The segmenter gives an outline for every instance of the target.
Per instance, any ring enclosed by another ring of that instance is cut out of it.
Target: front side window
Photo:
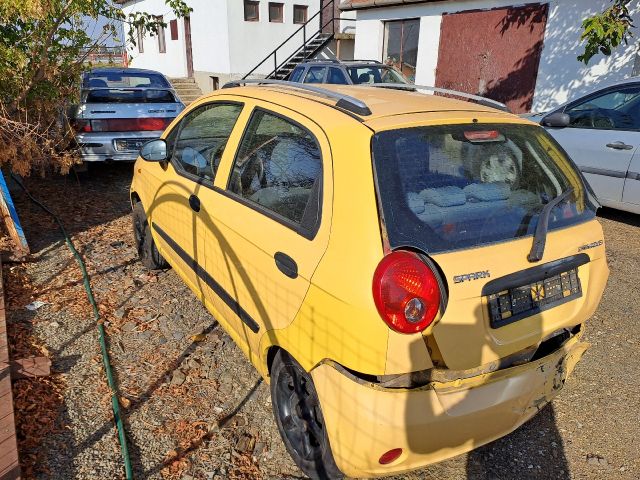
[[[316,140],[310,132],[295,123],[277,115],[258,109],[250,120],[238,150],[228,187],[230,191],[250,202],[276,214],[287,221],[297,224],[310,230],[317,223],[319,212],[320,186],[322,175],[322,163],[320,150]]]
[[[611,130],[640,130],[640,86],[629,86],[609,91],[600,95],[596,95],[568,108],[564,112],[570,116],[570,127],[581,128],[589,128]]]
[[[244,21],[259,21],[259,1],[253,0],[244,0]]]
[[[432,253],[468,248],[533,235],[540,212],[544,205],[571,187],[574,192],[550,212],[549,231],[594,218],[596,210],[589,200],[579,173],[541,127],[522,125],[482,125],[474,124],[415,128],[387,131],[376,134],[373,141],[373,152],[378,192],[388,236],[392,248],[407,245]]]
[[[341,69],[334,67],[329,67],[328,75],[326,83],[331,84],[348,84],[348,82],[345,75]]]
[[[385,64],[393,66],[412,82],[415,82],[420,24],[420,19],[410,19],[385,22],[385,30],[384,51],[383,56],[385,60]]]
[[[304,67],[300,66],[297,66],[293,71],[290,76],[289,81],[294,82],[300,82],[304,71]]]
[[[308,69],[306,76],[305,75],[304,83],[323,83],[326,71],[326,67],[315,66]]]
[[[203,106],[188,114],[180,123],[177,137],[173,138],[171,132],[168,136],[168,143],[172,157],[172,163],[178,171],[203,180],[205,184],[212,185],[227,142],[242,108],[240,104],[222,104],[218,103]]]

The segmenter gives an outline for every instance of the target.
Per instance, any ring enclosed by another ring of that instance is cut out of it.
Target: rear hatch
[[[389,130],[375,134],[373,152],[379,201],[382,210],[385,239],[390,249],[409,249],[423,252],[435,262],[446,285],[446,307],[434,327],[426,331],[425,338],[436,365],[456,370],[466,370],[506,359],[526,350],[533,352],[542,341],[559,334],[567,335],[593,313],[599,301],[607,276],[602,230],[595,219],[596,208],[578,171],[558,146],[540,127],[527,124],[483,124],[474,123]],[[534,239],[540,244],[537,252],[532,247]]]
[[[163,131],[174,118],[185,108],[171,89],[121,88],[95,88],[82,91],[82,102],[77,117],[76,128],[81,133],[103,132]]]

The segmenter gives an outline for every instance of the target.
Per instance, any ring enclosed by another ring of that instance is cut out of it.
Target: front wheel
[[[134,235],[138,254],[140,260],[145,267],[151,270],[167,269],[169,265],[159,252],[152,237],[150,228],[142,203],[139,202],[134,205],[132,213],[132,219]]]
[[[318,397],[310,375],[290,356],[282,350],[276,354],[271,371],[271,395],[274,413],[278,428],[287,450],[297,465],[306,475],[315,480],[338,480],[344,477],[335,463],[331,450]]]

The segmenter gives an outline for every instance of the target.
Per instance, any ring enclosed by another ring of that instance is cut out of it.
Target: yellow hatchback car
[[[557,395],[588,345],[580,341],[585,321],[595,312],[608,279],[603,233],[595,214],[597,205],[575,165],[542,127],[481,102],[460,101],[446,96],[368,86],[315,86],[266,81],[260,84],[236,85],[214,92],[191,105],[169,127],[161,138],[145,145],[137,162],[131,188],[134,230],[142,262],[151,269],[171,266],[227,331],[270,385],[275,419],[288,452],[306,475],[319,479],[380,476],[410,470],[466,452],[515,430]]]

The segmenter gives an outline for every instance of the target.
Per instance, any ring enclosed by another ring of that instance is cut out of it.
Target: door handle
[[[280,271],[288,277],[293,279],[297,278],[298,274],[298,270],[297,263],[289,256],[282,252],[275,252],[274,258],[276,265]]]
[[[617,141],[615,142],[606,144],[606,147],[618,150],[631,150],[635,147],[632,145],[628,145],[621,141]]]
[[[199,198],[195,195],[191,194],[189,198],[189,204],[192,210],[196,211],[194,212],[199,212],[201,206]]]

